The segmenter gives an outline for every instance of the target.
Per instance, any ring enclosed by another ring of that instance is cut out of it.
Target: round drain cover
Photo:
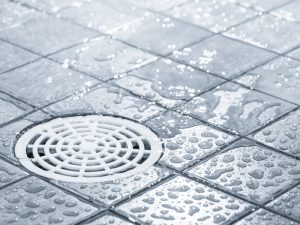
[[[58,180],[70,182],[98,182],[109,181],[126,177],[139,173],[150,167],[158,161],[162,153],[162,145],[160,139],[148,128],[142,125],[129,120],[109,116],[93,115],[79,116],[54,119],[48,122],[36,126],[28,130],[20,137],[15,146],[15,154],[20,163],[29,170],[38,175]]]

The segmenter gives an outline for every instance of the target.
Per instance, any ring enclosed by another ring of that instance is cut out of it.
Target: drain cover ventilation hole
[[[140,124],[127,120],[108,116],[92,115],[86,116],[79,116],[54,119],[48,122],[35,126],[24,133],[17,142],[15,148],[15,154],[20,163],[29,170],[38,175],[53,179],[70,182],[98,182],[109,181],[126,177],[139,173],[150,167],[158,161],[162,153],[162,145],[160,139],[148,128]]]

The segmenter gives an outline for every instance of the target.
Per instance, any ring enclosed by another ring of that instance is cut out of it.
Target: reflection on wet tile
[[[300,216],[299,212],[300,204],[300,185],[298,185],[298,186],[289,191],[285,194],[276,199],[267,205],[270,207],[274,210],[290,217],[300,222]],[[299,172],[299,168],[298,166],[298,170]]]
[[[217,74],[226,78],[230,78],[235,75],[240,75],[241,73],[246,71],[273,57],[274,55],[268,52],[252,46],[245,44],[217,35],[216,35],[192,46],[185,48],[180,51],[175,51],[171,57],[175,60],[187,63],[190,65],[212,73]],[[257,57],[252,57],[255,55]]]
[[[139,48],[142,48],[156,53],[162,55],[166,55],[177,49],[182,48],[202,39],[210,34],[210,33],[194,26],[185,24],[167,17],[165,17],[154,15],[150,15],[139,20],[127,26],[124,26],[117,31],[112,34],[117,38],[133,45]]]
[[[299,91],[300,83],[300,62],[289,58],[283,57],[272,61],[258,68],[247,73],[235,81],[245,85],[267,93],[287,100],[295,103],[300,104],[299,95],[300,97],[300,89]]]
[[[156,11],[164,11],[177,5],[183,4],[189,1],[187,0],[149,0],[138,0],[140,1],[132,0],[125,0],[125,1],[130,3],[139,7],[150,9]]]
[[[260,11],[268,11],[274,8],[284,4],[290,1],[291,0],[271,0],[273,1],[267,0],[226,0],[233,3],[237,3],[246,7],[250,7]]]
[[[76,72],[65,69],[58,64],[48,60],[43,59],[27,65],[15,70],[1,75],[0,89],[6,92],[37,106],[42,106],[60,99],[80,90],[85,90],[95,84],[101,82]],[[30,73],[30,79],[27,78]]]
[[[1,187],[19,179],[20,179],[28,174],[27,173],[16,167],[11,165],[8,163],[2,160],[0,160],[0,187]]]
[[[169,15],[184,21],[209,29],[214,32],[220,32],[225,30],[232,26],[237,24],[243,21],[255,16],[257,13],[253,10],[238,6],[230,3],[226,0],[204,0],[200,1],[196,1],[177,7],[176,7],[166,13]]]
[[[173,107],[178,104],[182,103],[186,100],[188,100],[203,91],[214,85],[223,81],[222,79],[213,76],[184,65],[183,64],[179,64],[168,59],[162,59],[162,60],[149,64],[137,70],[131,72],[120,79],[112,81],[117,85],[149,99],[158,102],[167,107]]]
[[[0,33],[0,38],[8,41],[40,54],[45,55],[52,53],[81,42],[85,39],[96,36],[96,33],[65,21],[57,19],[53,17],[47,16],[41,16],[36,19],[30,21],[23,25],[24,26],[8,29]]]
[[[148,63],[156,59],[156,57],[137,49],[124,44],[115,40],[108,38],[102,38],[98,38],[92,39],[83,44],[69,49],[61,52],[55,55],[51,56],[51,58],[58,61],[64,65],[62,66],[68,68],[68,67],[87,73],[96,77],[100,79],[106,80],[113,77],[139,67]]]
[[[275,214],[263,209],[259,209],[253,213],[236,223],[234,224],[237,225],[281,225],[299,225],[299,224],[293,221],[287,219],[281,216]]]
[[[263,16],[256,18],[238,26],[231,29],[225,33],[226,35],[252,44],[258,46],[272,50],[281,53],[283,53],[299,45],[300,43],[300,24],[295,23],[287,20],[278,18],[274,16],[268,15],[263,15]]]
[[[171,112],[162,115],[147,122],[146,125],[153,129],[163,140],[165,147],[164,154],[160,161],[172,167],[179,169],[197,160],[201,159],[211,153],[215,152],[235,138],[222,132],[221,132],[204,125],[200,122],[190,117]]]
[[[246,134],[258,128],[275,119],[288,111],[292,110],[295,106],[280,100],[255,91],[248,89],[246,89],[236,84],[231,83],[227,83],[213,90],[193,99],[185,105],[181,106],[180,111],[194,115],[213,124],[221,126],[235,132]]]
[[[132,225],[134,224],[126,221],[124,221],[124,220],[112,215],[106,215],[104,216],[103,216],[89,223],[83,223],[86,225]]]
[[[298,181],[300,178],[299,162],[298,161],[286,156],[256,145],[256,144],[247,140],[241,140],[229,147],[227,151],[220,154],[200,165],[190,170],[191,175],[204,178],[212,182],[251,200],[262,203],[272,199],[277,194],[285,190]]]
[[[58,181],[52,181],[54,182],[62,187],[72,191],[78,193],[86,198],[100,202],[105,204],[110,205],[117,202],[126,197],[128,197],[140,190],[153,184],[159,181],[163,178],[170,174],[170,171],[156,167],[152,167],[137,175],[122,179],[111,181],[99,183],[70,183]]]
[[[288,4],[273,11],[272,12],[272,13],[280,18],[284,18],[289,20],[294,21],[300,22],[300,17],[299,13],[300,9],[300,2],[298,1],[292,1],[292,2]]]
[[[120,206],[117,209],[128,214],[141,221],[147,224],[191,224],[225,224],[246,212],[251,210],[251,205],[242,201],[210,188],[191,180],[181,177],[177,177],[152,190],[147,192],[140,196]]]
[[[31,177],[33,178],[28,178],[12,185],[0,191],[0,199],[3,205],[0,209],[1,217],[1,221],[5,224],[18,224],[26,225],[37,224],[58,224],[56,223],[72,224],[76,221],[85,217],[97,209],[83,202],[81,202],[75,198],[52,186],[41,180]]]
[[[163,109],[156,106],[151,102],[145,100],[134,96],[128,92],[118,88],[109,85],[103,84],[89,92],[80,92],[69,98],[59,102],[46,108],[47,111],[55,115],[76,114],[96,113],[103,114],[111,114],[133,119],[138,121],[142,121],[150,117],[154,116],[163,110]]]

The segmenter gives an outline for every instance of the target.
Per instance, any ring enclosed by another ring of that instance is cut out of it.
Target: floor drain
[[[53,179],[70,182],[100,182],[118,179],[130,176],[141,172],[148,168],[157,162],[161,156],[162,152],[162,145],[160,139],[148,128],[142,125],[129,120],[109,116],[93,115],[79,116],[61,118],[57,118],[45,123],[36,126],[26,131],[18,140],[15,147],[15,154],[20,163],[29,170],[38,175]]]

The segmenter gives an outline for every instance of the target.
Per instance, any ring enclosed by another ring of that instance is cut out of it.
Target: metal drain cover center
[[[109,116],[93,115],[57,118],[34,127],[26,131],[18,140],[15,146],[15,154],[20,163],[26,168],[34,173],[44,177],[69,182],[101,182],[114,180],[127,177],[142,172],[157,162],[161,156],[162,152],[162,145],[160,139],[148,128],[142,125],[129,120]]]

